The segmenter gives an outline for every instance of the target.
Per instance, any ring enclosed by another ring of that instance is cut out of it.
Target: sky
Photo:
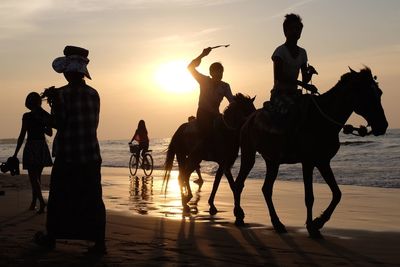
[[[145,119],[150,138],[170,137],[180,124],[186,121],[188,116],[196,114],[199,88],[186,69],[187,64],[201,53],[203,48],[224,44],[231,44],[228,48],[215,49],[204,59],[198,69],[208,76],[208,66],[217,60],[225,66],[224,80],[231,85],[233,93],[239,92],[256,97],[255,105],[259,108],[270,96],[273,80],[271,55],[276,47],[285,41],[282,29],[283,16],[288,13],[297,13],[303,18],[304,29],[298,45],[306,49],[309,61],[318,71],[312,82],[322,93],[334,86],[342,74],[348,71],[348,65],[356,70],[369,66],[378,78],[379,85],[383,92],[382,101],[390,128],[400,128],[399,82],[400,72],[400,0],[306,0],[300,1],[276,0],[118,0],[1,0],[0,5],[0,126],[0,138],[17,138],[20,130],[22,114],[28,111],[24,105],[26,95],[32,91],[41,92],[49,86],[59,87],[66,83],[63,76],[53,71],[51,64],[55,58],[61,56],[65,45],[81,46],[88,49],[90,62],[88,68],[92,78],[87,83],[97,89],[101,98],[101,111],[98,135],[101,140],[130,139],[140,119]],[[354,116],[349,121],[357,124],[365,124],[364,119]],[[221,113],[227,104],[225,99],[220,108]],[[47,104],[43,101],[43,107],[49,111]]]

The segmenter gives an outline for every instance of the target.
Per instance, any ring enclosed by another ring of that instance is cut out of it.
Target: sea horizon
[[[389,129],[385,135],[377,137],[372,136],[362,137],[340,134],[341,147],[331,163],[338,184],[354,185],[389,188],[400,188],[400,167],[398,164],[400,157],[400,129]],[[128,173],[128,165],[130,154],[128,145],[129,139],[123,139],[119,140],[100,140],[102,160],[102,167],[119,168],[126,168]],[[171,138],[154,138],[150,140],[150,147],[154,160],[154,168],[157,170],[163,170],[166,152]],[[278,180],[302,182],[301,164],[292,164],[290,165],[281,165],[278,175]],[[8,157],[12,155],[15,149],[16,139],[10,138],[0,139],[0,162],[5,162]],[[257,154],[255,164],[249,175],[248,179],[264,179],[266,168],[261,155]],[[203,161],[201,164],[201,172],[214,176],[217,169],[217,164],[213,162]],[[236,177],[240,167],[240,152],[232,169],[233,176]],[[316,170],[314,172],[315,182],[320,183],[325,183],[319,174]],[[174,165],[174,169],[177,170],[177,163],[175,159]],[[22,160],[22,149],[18,156]],[[48,139],[50,149],[53,144]]]

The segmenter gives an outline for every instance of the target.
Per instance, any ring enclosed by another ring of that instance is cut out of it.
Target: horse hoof
[[[313,228],[318,230],[322,228],[324,225],[326,221],[327,220],[325,220],[320,217],[315,218],[312,222]]]
[[[313,239],[324,239],[323,235],[320,233],[319,228],[317,228],[314,224],[314,223],[310,224],[307,224],[307,230],[309,234],[309,237]]]
[[[234,210],[234,216],[237,218],[241,218],[242,221],[244,217],[245,217],[243,209],[239,207],[240,208],[235,207]]]
[[[324,239],[323,235],[321,234],[319,230],[314,230],[316,231],[312,231],[310,232],[309,230],[309,237],[313,239],[320,240]]]
[[[213,207],[210,207],[209,211],[210,215],[214,215],[217,214],[218,211],[215,206],[211,206]]]
[[[285,225],[284,225],[281,223],[277,224],[275,224],[273,225],[275,232],[279,233],[277,234],[282,234],[287,233],[287,229],[286,229]]]
[[[235,221],[235,225],[238,227],[242,227],[245,226],[244,220],[242,219],[236,219]]]

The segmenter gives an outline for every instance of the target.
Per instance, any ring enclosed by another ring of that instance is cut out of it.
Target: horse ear
[[[251,100],[252,100],[253,103],[256,97],[255,95]]]
[[[351,72],[352,73],[356,73],[356,71],[354,71],[349,65],[348,67]]]

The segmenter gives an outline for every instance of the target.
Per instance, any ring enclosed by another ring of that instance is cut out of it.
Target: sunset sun
[[[171,62],[164,63],[159,66],[154,75],[154,78],[156,82],[163,90],[174,93],[187,93],[192,91],[196,89],[197,84],[195,80],[191,76],[187,69],[187,64],[183,61],[169,61]]]

